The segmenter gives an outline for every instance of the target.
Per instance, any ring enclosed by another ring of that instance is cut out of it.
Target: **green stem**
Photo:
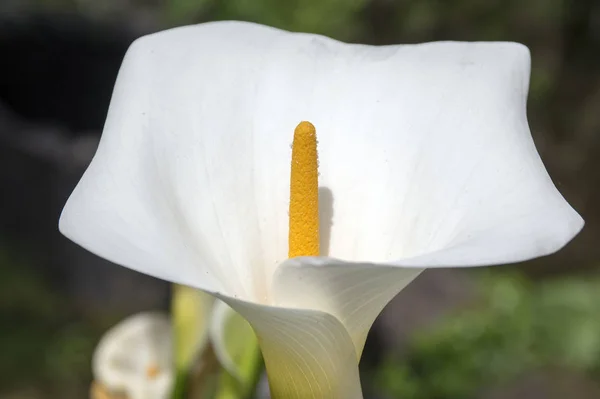
[[[188,385],[188,373],[185,371],[178,371],[177,373],[173,391],[172,395],[172,399],[184,399],[187,397]]]

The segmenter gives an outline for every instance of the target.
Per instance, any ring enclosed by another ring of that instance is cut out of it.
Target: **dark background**
[[[167,309],[169,285],[108,263],[80,249],[57,233],[57,223],[61,208],[95,151],[118,68],[129,43],[140,35],[178,25],[224,19],[249,20],[288,29],[325,34],[344,41],[378,44],[412,43],[436,40],[505,40],[522,42],[531,49],[533,59],[529,114],[533,135],[541,156],[560,191],[587,222],[583,232],[560,253],[528,263],[479,271],[428,271],[389,305],[372,331],[362,364],[365,389],[378,397],[414,399],[600,398],[600,173],[600,2],[587,0],[454,0],[127,0],[0,0],[0,261],[0,399],[85,398],[90,381],[89,360],[98,338],[106,328],[125,316],[144,309]]]

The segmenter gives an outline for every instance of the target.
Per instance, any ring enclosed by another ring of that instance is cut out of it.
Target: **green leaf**
[[[203,12],[213,4],[215,0],[170,0],[164,3],[164,14],[166,17],[167,21],[175,25],[181,25],[181,24],[194,22],[201,16]]]

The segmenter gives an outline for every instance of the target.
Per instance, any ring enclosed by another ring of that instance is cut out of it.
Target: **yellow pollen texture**
[[[292,150],[290,190],[289,225],[289,244],[288,257],[307,256],[319,256],[319,218],[318,185],[318,161],[316,129],[310,122],[303,121],[295,129]]]

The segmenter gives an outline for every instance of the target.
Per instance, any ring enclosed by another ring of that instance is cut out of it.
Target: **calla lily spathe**
[[[248,23],[220,22],[174,29],[138,39],[129,49],[119,74],[100,145],[91,165],[69,199],[61,217],[60,228],[65,235],[91,251],[114,262],[163,279],[200,288],[224,300],[250,321],[259,337],[274,397],[361,398],[357,367],[369,327],[384,306],[425,268],[491,265],[520,261],[556,252],[582,228],[582,219],[560,195],[546,172],[533,143],[525,114],[531,59],[526,47],[513,43],[470,43],[450,42],[376,47],[341,43],[321,36],[292,33]],[[287,258],[289,182],[292,131],[302,119],[315,124],[318,138],[322,257]]]

